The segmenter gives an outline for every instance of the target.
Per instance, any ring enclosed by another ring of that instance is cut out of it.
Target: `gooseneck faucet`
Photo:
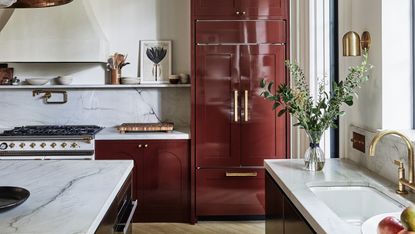
[[[376,147],[378,143],[384,136],[389,135],[394,135],[398,136],[405,142],[407,149],[408,162],[409,170],[409,177],[407,181],[405,178],[405,171],[403,163],[401,161],[395,160],[395,164],[399,166],[399,180],[398,189],[395,191],[399,194],[407,194],[405,187],[406,186],[415,191],[414,176],[414,149],[411,140],[406,136],[402,133],[397,131],[391,130],[386,130],[388,131],[383,131],[377,134],[373,139],[370,145],[369,150],[369,156],[375,156]]]

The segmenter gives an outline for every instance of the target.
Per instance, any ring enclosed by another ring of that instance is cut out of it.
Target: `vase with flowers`
[[[357,96],[357,91],[368,79],[368,72],[372,67],[368,62],[368,52],[364,51],[361,64],[349,68],[348,73],[344,81],[337,82],[333,82],[330,92],[326,91],[326,83],[324,79],[318,81],[318,91],[314,98],[311,94],[302,69],[298,64],[286,61],[286,65],[289,71],[293,81],[292,86],[285,84],[280,84],[273,92],[273,87],[274,83],[262,80],[260,86],[263,90],[261,94],[264,98],[274,103],[272,109],[278,109],[278,117],[288,113],[292,115],[297,122],[293,126],[298,126],[306,131],[310,144],[304,156],[305,166],[305,170],[315,171],[319,171],[323,169],[325,161],[325,156],[323,151],[320,147],[320,140],[325,131],[330,127],[337,128],[335,123],[339,116],[346,114],[341,108],[343,104],[345,104],[352,107],[354,96]]]

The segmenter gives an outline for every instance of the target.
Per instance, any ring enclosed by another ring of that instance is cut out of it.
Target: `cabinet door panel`
[[[272,178],[267,172],[266,175],[265,195],[266,199],[266,226],[265,224],[266,233],[279,234],[284,234],[284,195]]]
[[[196,46],[196,114],[196,162],[198,167],[216,167],[239,166],[239,150],[240,113],[239,108],[235,114],[234,107],[234,91],[239,91],[238,66],[238,46]],[[240,95],[236,100],[240,103]],[[234,122],[236,114],[238,121]]]
[[[194,10],[196,18],[199,16],[214,16],[219,17],[236,16],[237,6],[237,1],[239,0],[193,0],[194,8]]]
[[[144,154],[143,163],[144,176],[143,187],[143,199],[145,203],[141,204],[141,209],[145,215],[138,220],[143,221],[165,221],[186,222],[189,218],[189,168],[189,156],[188,152],[189,148],[187,141],[146,141],[142,143],[145,147],[143,150]]]
[[[264,169],[259,169],[255,168],[249,169],[201,169],[197,170],[196,179],[196,216],[211,216],[234,215],[264,215],[264,208],[265,204],[264,199],[265,196],[264,191]],[[256,176],[243,177],[227,175],[227,173],[256,173]]]
[[[246,12],[245,16],[250,17],[256,17],[262,19],[270,19],[274,18],[283,19],[287,18],[287,0],[240,0],[241,10]]]
[[[277,86],[285,81],[285,68],[284,64],[285,58],[285,46],[281,45],[256,45],[254,46],[241,46],[241,92],[243,92],[241,132],[241,164],[244,166],[263,166],[263,160],[270,158],[285,158],[286,154],[286,116],[276,117],[276,111],[272,110],[272,103],[259,96],[261,90],[259,85],[261,80],[273,81]]]

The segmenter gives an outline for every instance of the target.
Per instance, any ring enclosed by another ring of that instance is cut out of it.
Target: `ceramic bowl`
[[[122,77],[124,78],[121,78],[121,84],[129,85],[133,85],[140,84],[141,80],[140,78],[136,78],[134,77],[130,78],[126,77]]]
[[[50,80],[51,79],[43,78],[28,78],[27,80],[26,78],[26,82],[31,85],[43,85],[47,84]]]
[[[55,79],[56,84],[61,85],[70,85],[72,83],[73,79],[73,77],[71,76],[60,76],[56,78]]]
[[[178,84],[180,81],[180,76],[178,75],[170,75],[169,78],[170,83],[173,84]]]

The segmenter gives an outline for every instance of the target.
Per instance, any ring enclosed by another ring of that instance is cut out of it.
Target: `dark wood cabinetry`
[[[199,18],[238,19],[247,19],[251,18],[266,19],[271,19],[286,18],[287,14],[287,0],[194,0],[194,12]]]
[[[154,222],[189,222],[190,202],[190,188],[189,182],[190,178],[189,159],[189,145],[187,140],[154,141],[122,141],[96,141],[96,159],[101,160],[134,160],[133,182],[134,184],[133,196],[138,200],[139,206],[136,212],[135,221]]]
[[[313,229],[309,225],[306,221],[277,184],[270,175],[266,172],[266,179],[265,183],[266,191],[265,198],[266,196],[266,234],[289,234],[294,233],[309,234],[315,233]]]

